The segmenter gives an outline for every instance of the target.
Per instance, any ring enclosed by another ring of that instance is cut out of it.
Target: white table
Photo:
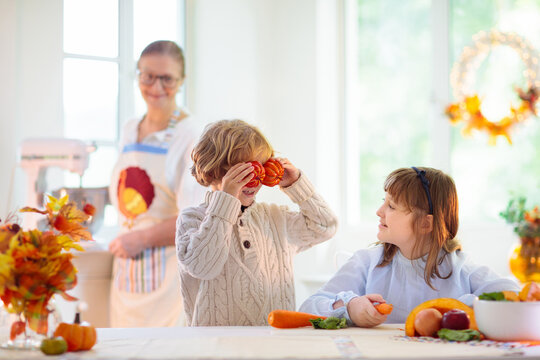
[[[384,325],[371,329],[352,328],[337,330],[317,330],[309,328],[295,329],[276,329],[269,327],[212,327],[172,328],[98,329],[98,342],[91,351],[68,353],[55,358],[64,359],[239,359],[342,359],[346,358],[377,359],[496,359],[540,359],[540,346],[521,348],[502,347],[499,343],[476,345],[431,341],[412,340],[404,336],[403,326]],[[0,350],[0,359],[55,359],[38,351],[16,351]]]

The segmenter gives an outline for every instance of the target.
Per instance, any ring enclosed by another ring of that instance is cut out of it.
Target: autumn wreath
[[[445,112],[452,124],[465,123],[463,130],[464,135],[470,135],[473,130],[486,131],[489,136],[489,144],[495,145],[497,136],[504,136],[511,145],[510,132],[515,125],[522,122],[532,115],[537,116],[536,103],[538,99],[540,82],[538,75],[539,56],[528,41],[513,33],[504,33],[494,30],[489,32],[481,32],[473,36],[474,45],[464,49],[459,60],[453,67],[450,78],[455,97],[458,101],[447,106]],[[495,46],[508,46],[517,52],[525,65],[524,75],[527,81],[526,89],[515,88],[516,93],[520,101],[518,107],[510,106],[509,114],[498,121],[490,121],[482,113],[481,109],[482,101],[478,94],[471,89],[475,81],[473,70],[477,69],[480,63]]]

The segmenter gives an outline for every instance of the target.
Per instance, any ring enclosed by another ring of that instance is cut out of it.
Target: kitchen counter
[[[468,343],[453,343],[436,340],[412,339],[404,336],[403,325],[382,325],[372,329],[352,328],[337,330],[316,330],[311,328],[291,329],[276,329],[269,327],[236,327],[142,328],[124,329],[98,328],[98,343],[89,351],[63,354],[56,359],[342,359],[346,358],[379,359],[495,359],[540,359],[540,346],[526,346],[516,343],[497,343],[488,341]],[[0,350],[0,359],[55,359],[38,351]]]

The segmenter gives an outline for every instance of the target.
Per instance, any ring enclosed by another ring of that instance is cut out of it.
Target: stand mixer
[[[89,160],[89,153],[95,150],[95,147],[89,146],[81,140],[61,138],[33,138],[23,140],[20,146],[19,164],[27,174],[27,184],[26,189],[27,201],[25,205],[36,208],[41,208],[43,205],[43,195],[46,190],[46,173],[48,168],[53,167],[58,167],[79,174],[81,177],[88,166]],[[23,228],[32,228],[37,226],[37,222],[38,214],[25,214],[23,221]]]
[[[38,208],[43,208],[44,193],[48,192],[58,198],[69,194],[69,200],[75,202],[80,209],[87,203],[91,203],[96,209],[96,213],[84,225],[88,227],[94,237],[103,222],[105,206],[108,202],[108,187],[92,188],[85,188],[81,187],[69,188],[63,187],[57,190],[48,191],[46,181],[46,173],[49,168],[58,167],[82,176],[89,164],[89,154],[95,150],[95,146],[87,144],[81,140],[61,138],[33,138],[22,141],[20,148],[19,164],[27,174],[27,206]],[[73,263],[78,270],[78,284],[72,291],[72,295],[87,302],[90,309],[84,313],[85,319],[100,327],[107,327],[109,323],[108,314],[108,304],[110,284],[112,269],[112,255],[98,246],[96,241],[80,243],[86,251],[78,253]],[[73,319],[75,311],[76,304],[57,298],[57,305],[61,315],[65,319]],[[25,229],[34,228],[40,228],[40,222],[44,218],[38,214],[25,213],[22,224]]]

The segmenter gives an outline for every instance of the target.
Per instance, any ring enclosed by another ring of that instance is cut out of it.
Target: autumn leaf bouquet
[[[44,210],[26,207],[19,211],[38,213],[44,215],[47,221],[47,231],[42,231],[35,229],[23,230],[17,223],[8,221],[0,224],[0,297],[7,311],[17,315],[17,320],[11,324],[10,339],[14,340],[19,334],[25,333],[27,326],[39,334],[47,335],[48,326],[47,320],[49,313],[47,306],[52,296],[57,293],[67,300],[77,300],[65,292],[75,287],[77,282],[76,269],[72,262],[74,255],[70,252],[72,248],[83,252],[79,240],[92,240],[91,234],[83,224],[95,212],[95,208],[88,203],[81,212],[74,202],[69,202],[68,195],[59,199],[49,196],[48,201]]]

